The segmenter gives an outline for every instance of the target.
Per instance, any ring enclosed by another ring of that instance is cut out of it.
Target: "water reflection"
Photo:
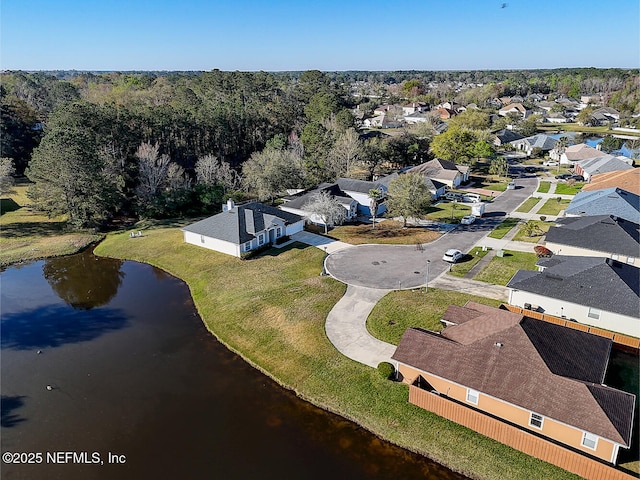
[[[122,283],[125,274],[121,271],[122,261],[107,259],[94,256],[88,252],[83,254],[46,260],[43,267],[43,274],[56,294],[69,305],[75,308],[88,310],[108,303],[116,294]]]
[[[24,405],[24,396],[12,396],[2,395],[0,398],[0,426],[3,428],[13,427],[26,420],[26,419],[13,412]]]
[[[31,310],[14,313],[2,313],[2,332],[0,343],[3,349],[25,350],[38,348],[57,347],[66,344],[90,341],[105,333],[122,328],[127,325],[127,318],[120,310],[109,308],[102,308],[91,311],[71,309],[63,305],[48,305]]]

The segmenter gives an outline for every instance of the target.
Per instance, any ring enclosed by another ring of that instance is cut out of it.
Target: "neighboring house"
[[[567,147],[563,153],[560,158],[560,163],[566,165],[571,165],[577,161],[598,157],[604,155],[601,151],[595,148],[589,146],[583,143],[575,145]]]
[[[400,126],[400,122],[393,119],[387,115],[379,115],[372,118],[368,118],[363,121],[363,125],[368,128],[396,128]]]
[[[481,421],[488,423],[502,422],[585,454],[615,464],[620,448],[629,448],[633,431],[635,395],[603,385],[612,346],[610,339],[531,318],[494,307],[469,302],[463,307],[451,305],[441,319],[447,326],[439,333],[413,328],[407,329],[392,357],[403,382],[452,402],[450,408],[459,410],[458,405],[487,414]]]
[[[386,104],[378,107],[373,111],[374,115],[385,115],[389,113],[391,113],[397,108],[393,105]]]
[[[383,178],[375,182],[344,178],[338,178],[336,183],[342,192],[353,199],[357,201],[357,211],[358,215],[371,216],[370,204],[371,200],[368,193],[372,190],[378,190],[380,193],[380,199],[376,215],[377,217],[386,211],[386,206],[383,202],[386,197],[388,189],[388,182]]]
[[[507,116],[511,113],[515,113],[519,115],[524,119],[528,118],[532,112],[529,110],[520,103],[511,103],[499,109],[498,114],[501,116]]]
[[[341,190],[337,183],[331,184],[325,183],[312,190],[306,191],[293,196],[283,198],[284,202],[279,208],[284,211],[299,215],[305,218],[310,222],[317,225],[326,225],[321,218],[307,210],[306,205],[313,200],[315,194],[326,192],[333,196],[338,203],[345,209],[345,221],[351,221],[357,218],[358,210],[358,201],[351,197]],[[328,226],[334,226],[331,222]]]
[[[439,116],[442,120],[446,120],[452,118],[455,114],[456,113],[452,110],[444,108],[441,107],[434,110],[435,113],[439,115]]]
[[[439,159],[435,159],[423,164],[413,167],[406,172],[409,173],[419,173],[434,181],[442,183],[452,188],[455,188],[469,180],[470,167],[465,165],[457,165],[450,161]]]
[[[432,116],[428,113],[415,112],[417,113],[407,114],[403,117],[403,118],[405,122],[409,124],[424,123],[428,122],[431,117]]]
[[[604,121],[604,123],[614,123],[620,120],[620,113],[616,109],[609,107],[602,107],[592,111],[592,115],[599,119],[602,118]]]
[[[586,181],[590,181],[591,176],[595,174],[626,170],[631,170],[634,168],[629,163],[630,159],[624,159],[606,154],[599,157],[595,157],[590,159],[575,162],[573,167],[576,174],[583,175]]]
[[[626,170],[597,174],[593,175],[590,179],[590,183],[583,186],[582,191],[592,191],[605,189],[615,187],[625,190],[636,195],[640,195],[640,168],[635,168],[631,170]]]
[[[279,238],[291,235],[303,230],[305,220],[300,216],[287,212],[256,202],[236,206],[230,199],[223,212],[187,226],[181,229],[184,233],[184,242],[238,257],[247,252],[276,242]]]
[[[570,217],[558,219],[555,226],[551,227],[547,233],[545,246],[556,255],[602,257],[611,258],[640,268],[640,240],[639,225],[612,215],[600,215],[598,216]]]
[[[503,129],[496,132],[494,137],[493,144],[498,147],[524,138],[524,136],[512,130],[508,129]]]
[[[510,142],[516,150],[522,151],[529,155],[533,153],[534,149],[539,149],[543,152],[550,152],[555,146],[556,142],[557,141],[550,136],[543,134],[539,134]]]
[[[582,191],[575,195],[565,210],[565,215],[570,217],[579,216],[583,216],[606,215],[610,214],[634,223],[640,223],[640,196],[615,187],[593,191]]]
[[[413,102],[413,103],[402,106],[403,113],[405,116],[410,115],[416,113],[428,112],[429,107],[426,103],[422,102]]]
[[[640,338],[640,302],[638,269],[631,265],[607,258],[554,255],[549,258],[543,258],[538,261],[538,265],[545,270],[538,272],[520,269],[506,286],[510,289],[509,304],[564,318],[584,324]]]
[[[552,112],[554,113],[549,113],[544,115],[544,121],[550,123],[565,123],[569,122],[569,120],[563,113],[557,112]]]

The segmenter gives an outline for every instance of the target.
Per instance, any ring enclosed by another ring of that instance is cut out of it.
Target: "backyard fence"
[[[410,385],[409,402],[497,441],[529,455],[581,476],[588,480],[629,480],[637,478],[591,458],[585,456],[493,418],[443,397],[420,388],[414,385]]]

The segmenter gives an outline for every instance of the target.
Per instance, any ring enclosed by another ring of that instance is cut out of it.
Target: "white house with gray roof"
[[[593,191],[582,191],[575,195],[565,210],[565,215],[570,217],[581,216],[606,215],[610,214],[634,223],[640,224],[640,196],[616,187]]]
[[[538,263],[541,272],[519,270],[507,285],[509,289],[509,304],[524,308],[528,308],[588,325],[640,338],[640,302],[638,269],[630,265],[607,258],[554,255],[549,258],[540,259]]]
[[[555,146],[556,140],[549,135],[541,134],[532,136],[510,142],[516,150],[523,151],[528,155],[532,154],[534,149],[538,148],[543,152],[550,152]]]
[[[182,228],[185,242],[191,244],[238,257],[253,250],[275,243],[280,238],[302,231],[304,226],[304,220],[301,216],[256,202],[236,206],[231,199],[220,213]]]
[[[638,224],[610,215],[599,215],[601,216],[567,217],[556,220],[556,226],[551,227],[547,233],[545,246],[555,254],[569,256],[583,256],[611,258],[640,268],[640,232]]]

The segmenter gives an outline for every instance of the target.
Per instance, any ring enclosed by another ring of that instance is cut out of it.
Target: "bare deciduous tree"
[[[358,133],[353,128],[349,128],[338,137],[331,150],[329,156],[329,168],[332,174],[335,178],[339,177],[348,176],[353,169],[354,165],[358,158],[361,152],[361,144]]]
[[[240,185],[240,178],[236,171],[226,162],[222,161],[213,155],[206,155],[203,157],[199,158],[195,166],[196,175],[198,184],[215,185],[221,185],[224,191],[237,189]]]
[[[142,204],[148,203],[159,191],[164,182],[166,181],[170,160],[169,156],[165,154],[159,155],[159,146],[150,144],[145,142],[138,147],[136,154],[138,161],[138,177],[139,183],[136,189],[136,193]]]
[[[305,204],[303,208],[321,220],[324,225],[325,234],[328,233],[328,226],[342,223],[346,217],[346,209],[334,198],[336,197],[325,191],[323,191],[313,195],[310,201]]]

